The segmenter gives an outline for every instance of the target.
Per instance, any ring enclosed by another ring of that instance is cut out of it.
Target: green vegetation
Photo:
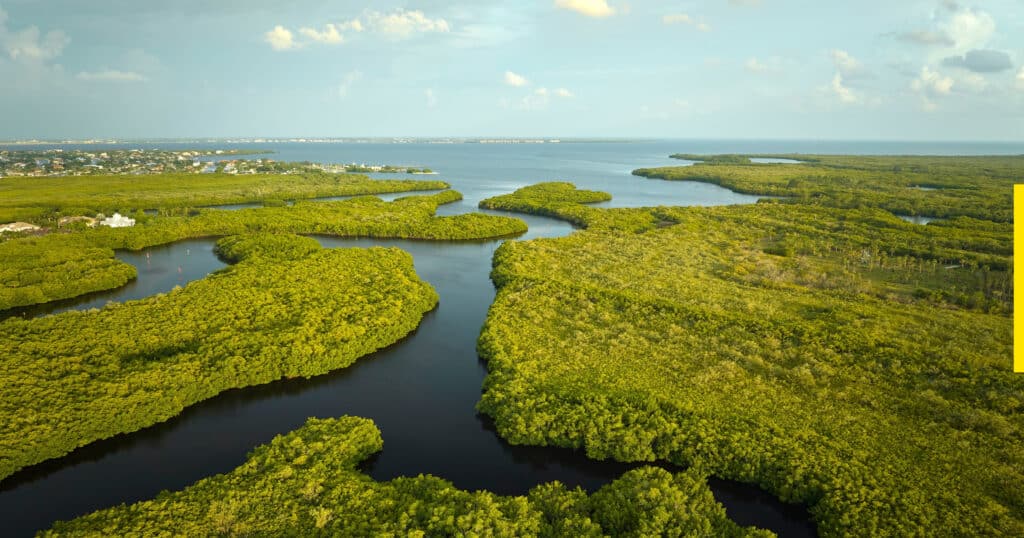
[[[578,190],[572,183],[562,182],[545,182],[519,189],[513,194],[497,196],[480,201],[479,207],[489,209],[536,214],[565,219],[578,225],[583,225],[585,220],[582,214],[589,214],[588,208],[581,208],[580,204],[597,203],[611,200],[611,195],[600,191]]]
[[[14,221],[28,221],[43,225],[54,225],[60,216],[110,214],[117,211],[127,215],[145,209],[188,207],[255,202],[267,200],[302,199],[348,195],[373,194],[449,188],[443,181],[375,180],[356,174],[332,174],[308,171],[300,174],[268,175],[195,174],[175,173],[142,176],[124,175],[66,177],[11,177],[0,181],[0,223]]]
[[[284,259],[301,259],[314,253],[321,248],[319,244],[315,239],[287,234],[265,233],[229,236],[221,239],[215,244],[215,251],[218,257],[228,263],[235,264],[245,259],[260,256],[274,257]]]
[[[1024,156],[990,157],[870,157],[791,155],[764,155],[764,157],[790,158],[805,161],[801,164],[754,164],[743,162],[744,156],[719,156],[675,155],[680,158],[705,160],[691,166],[639,169],[632,173],[643,177],[713,183],[742,193],[791,197],[793,203],[808,203],[843,208],[878,207],[897,214],[941,218],[962,216],[1007,223],[1012,221],[1012,184],[1020,179],[1020,170],[1024,169]]]
[[[84,312],[71,312],[29,320],[12,318],[0,323],[0,386],[0,480],[22,467],[67,453],[92,441],[143,428],[174,416],[184,408],[228,389],[295,377],[310,377],[348,366],[358,358],[393,343],[412,331],[439,299],[431,287],[415,275],[411,256],[397,249],[319,249],[311,238],[263,234],[222,240],[217,249],[239,263],[167,294]]]
[[[1005,223],[959,217],[937,226],[909,225],[867,202],[844,210],[831,186],[807,179],[822,196],[730,207],[603,210],[565,203],[561,193],[546,205],[537,187],[481,203],[486,207],[501,206],[567,218],[587,228],[566,238],[505,243],[495,254],[493,278],[499,289],[478,346],[490,369],[479,410],[493,417],[500,434],[513,443],[583,448],[592,458],[631,461],[666,460],[718,476],[757,484],[785,501],[809,504],[822,535],[1024,535],[1024,379],[1010,371],[1012,345],[1011,230]],[[658,174],[673,177],[731,177],[757,186],[787,184],[796,165],[734,167],[702,165]],[[1009,190],[999,190],[1001,159],[992,159],[990,175],[973,180],[977,197],[962,200],[996,221],[1009,214]],[[966,160],[962,170],[940,158],[934,166],[949,173],[938,178],[912,170],[902,184],[952,181],[980,170],[985,160]],[[870,159],[852,175],[876,178],[879,188],[849,187],[862,201],[879,201],[878,192],[892,192]],[[821,168],[806,168],[805,177],[823,177]]]
[[[28,237],[0,242],[0,300],[0,310],[13,307],[42,303],[76,296],[96,291],[120,287],[136,277],[135,267],[115,259],[113,250],[106,247],[92,246],[81,234],[61,234],[41,237]]]
[[[671,158],[686,160],[696,161],[704,163],[721,164],[751,164],[750,158],[757,156],[752,156],[732,154],[710,155],[688,154],[673,154]]]
[[[0,274],[0,310],[77,296],[83,293],[115,288],[134,276],[134,268],[114,259],[112,249],[138,249],[189,238],[262,232],[440,240],[468,240],[507,236],[526,232],[526,225],[519,219],[474,213],[447,217],[434,217],[438,205],[462,199],[460,193],[448,190],[429,196],[411,196],[388,202],[369,196],[334,202],[299,202],[289,207],[276,206],[229,211],[213,209],[189,209],[181,211],[182,215],[144,218],[135,227],[114,229],[103,227],[74,233],[15,239],[0,242],[0,259],[5,260],[5,267]]]
[[[355,465],[383,447],[380,432],[368,418],[344,417],[336,419],[311,419],[305,426],[252,451],[246,463],[229,473],[207,478],[182,491],[163,493],[153,500],[109,509],[56,525],[42,536],[206,535],[325,536],[623,536],[772,536],[769,532],[740,527],[727,518],[724,510],[714,499],[702,476],[692,471],[676,474],[652,467],[632,471],[588,497],[581,489],[570,490],[558,482],[538,486],[526,496],[504,497],[484,491],[468,492],[457,489],[445,481],[428,475],[377,483],[357,470]]]

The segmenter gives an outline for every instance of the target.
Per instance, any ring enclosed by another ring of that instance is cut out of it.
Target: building
[[[100,224],[108,227],[115,228],[131,227],[135,225],[135,219],[122,216],[118,212],[111,216],[100,221]]]
[[[0,224],[0,233],[9,232],[17,233],[28,232],[35,232],[40,230],[40,227],[30,223],[24,222],[12,222],[14,223]]]

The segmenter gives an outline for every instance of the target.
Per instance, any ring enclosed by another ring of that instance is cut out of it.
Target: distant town
[[[404,144],[408,143],[421,144],[525,144],[572,143],[625,142],[636,140],[632,139],[572,138],[574,139],[538,137],[532,138],[442,137],[438,138],[400,137],[283,137],[255,137],[253,138],[201,138],[179,139],[27,139],[0,141],[0,147],[7,146],[83,145],[118,145],[143,143],[178,144],[269,144],[292,143],[355,143],[378,144]]]
[[[49,148],[51,149],[0,150],[0,177],[41,177],[95,175],[147,175],[167,173],[198,173],[257,174],[263,173],[292,174],[314,170],[335,173],[387,173],[436,174],[431,169],[403,166],[364,164],[322,164],[283,162],[267,158],[237,158],[243,156],[270,154],[270,151],[242,149],[192,150],[125,149],[92,150]]]

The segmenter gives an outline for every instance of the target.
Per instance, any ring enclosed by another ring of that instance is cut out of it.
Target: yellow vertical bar
[[[1024,184],[1015,184],[1014,189],[1013,203],[1014,229],[1013,237],[1014,245],[1013,270],[1014,306],[1013,324],[1014,342],[1013,350],[1014,358],[1014,372],[1024,373],[1024,341],[1019,340],[1020,335],[1024,334],[1024,314],[1020,314],[1024,308],[1024,300],[1021,296],[1021,286],[1024,281],[1024,273],[1021,260],[1024,249],[1024,224],[1020,227],[1016,226],[1018,222],[1024,222]]]

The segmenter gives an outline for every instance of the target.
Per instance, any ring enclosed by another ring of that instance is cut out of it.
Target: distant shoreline
[[[450,138],[392,138],[388,137],[378,138],[257,138],[195,138],[173,139],[92,139],[42,140],[34,139],[0,140],[0,146],[115,145],[142,144],[228,144],[301,143],[312,144],[335,143],[411,144],[547,144],[570,143],[625,143],[650,141],[656,139],[640,138],[566,138],[544,137],[507,137],[495,138],[491,137],[469,138],[456,137]]]

